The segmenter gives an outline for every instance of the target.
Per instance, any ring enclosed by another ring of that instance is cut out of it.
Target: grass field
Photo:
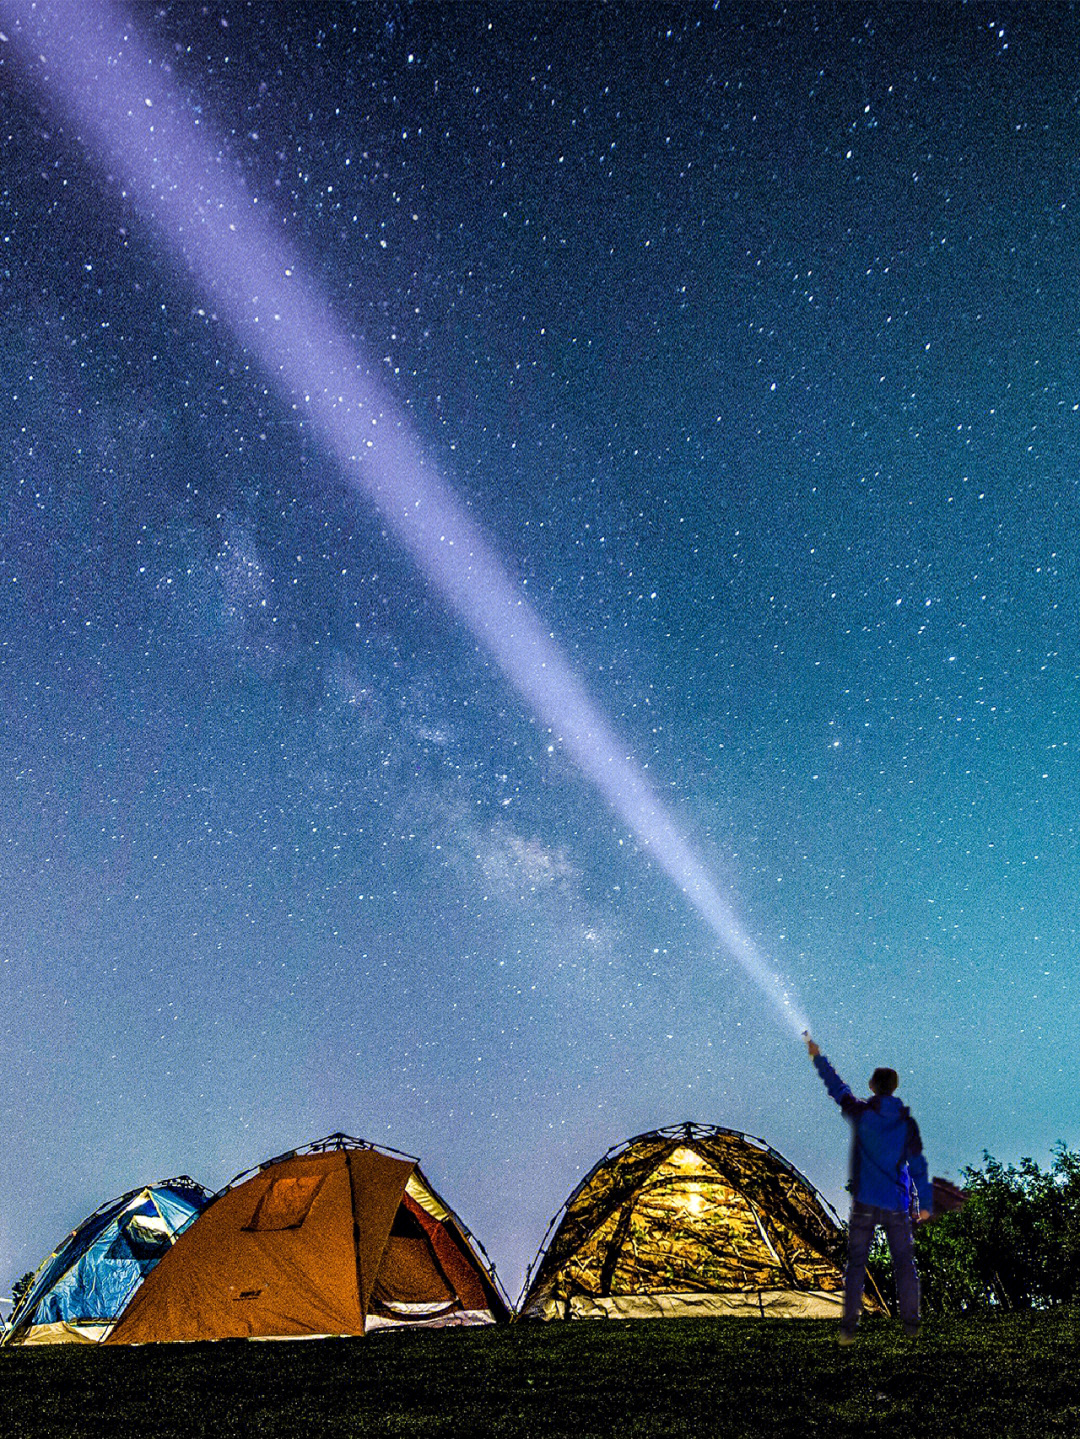
[[[372,1335],[367,1339],[269,1343],[228,1342],[125,1349],[0,1349],[0,1434],[5,1439],[94,1439],[160,1436],[456,1436],[695,1436],[830,1436],[910,1436],[914,1439],[1027,1439],[1047,1435],[1080,1435],[1079,1313],[1059,1311],[977,1320],[930,1321],[913,1344],[892,1324],[867,1324],[853,1349],[837,1349],[834,1324],[809,1321],[690,1320],[557,1325]]]

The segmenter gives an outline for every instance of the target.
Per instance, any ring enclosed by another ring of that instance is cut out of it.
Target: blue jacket
[[[823,1055],[817,1055],[813,1062],[829,1093],[852,1123],[853,1135],[849,1189],[857,1202],[889,1210],[908,1211],[913,1207],[912,1187],[916,1191],[918,1209],[932,1209],[932,1190],[918,1126],[896,1094],[857,1099]]]

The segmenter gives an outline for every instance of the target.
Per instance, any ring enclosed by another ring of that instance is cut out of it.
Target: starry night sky
[[[132,5],[127,13],[235,174],[274,220],[684,828],[756,942],[798,994],[824,1050],[858,1089],[876,1063],[897,1067],[936,1174],[1078,1142],[1074,1072],[1080,1041],[1080,732],[1080,489],[1080,16],[1067,7],[471,4],[281,7],[221,2]],[[178,1171],[215,1188],[265,1157],[339,1129],[410,1152],[484,1243],[514,1296],[550,1217],[601,1152],[634,1132],[693,1118],[762,1135],[840,1206],[848,1138],[800,1046],[439,598],[224,322],[27,66],[0,3],[0,1162],[0,1289],[38,1261],[101,1200]]]

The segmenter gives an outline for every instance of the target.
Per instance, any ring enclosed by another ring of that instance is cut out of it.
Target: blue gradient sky
[[[132,6],[134,26],[295,250],[710,865],[753,939],[793,985],[827,1054],[854,1083],[890,1062],[921,1124],[933,1173],[1076,1142],[1078,663],[1080,21],[1039,7],[676,7],[340,6],[293,18],[231,4]],[[553,1211],[605,1148],[634,1132],[691,1117],[763,1135],[839,1204],[847,1137],[801,1049],[414,568],[123,193],[19,66],[10,38],[0,43],[5,105],[0,191],[0,1119],[0,1287],[35,1265],[81,1216],[121,1189],[182,1170],[213,1187],[268,1155],[339,1128],[410,1151],[487,1246],[513,1293]]]

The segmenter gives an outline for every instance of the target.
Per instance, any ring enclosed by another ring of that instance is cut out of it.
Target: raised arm
[[[804,1031],[803,1038],[815,1068],[822,1079],[829,1094],[846,1115],[858,1115],[866,1106],[866,1102],[856,1098],[850,1088],[844,1083],[808,1033]]]

